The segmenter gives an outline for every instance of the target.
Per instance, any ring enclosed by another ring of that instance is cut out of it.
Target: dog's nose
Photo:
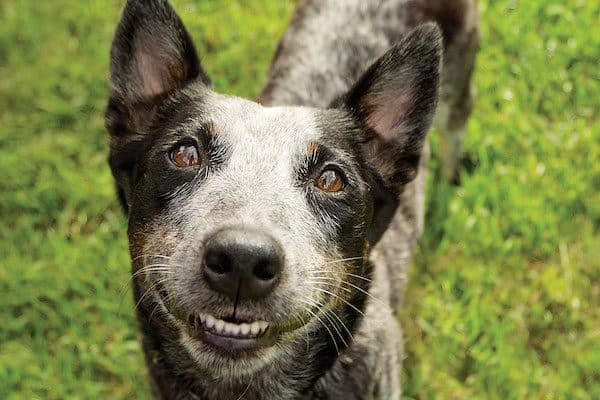
[[[267,296],[274,288],[279,280],[284,262],[283,251],[275,239],[262,231],[239,228],[228,228],[217,232],[207,241],[204,252],[203,267],[203,273],[206,280],[213,290],[226,295],[233,300],[256,299]]]

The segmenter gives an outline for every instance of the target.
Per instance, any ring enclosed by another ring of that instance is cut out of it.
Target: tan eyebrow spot
[[[206,124],[206,128],[208,132],[209,133],[213,135],[217,135],[221,132],[220,131],[213,121],[211,121]]]
[[[320,146],[318,143],[314,142],[310,142],[307,146],[306,149],[306,153],[309,154],[313,154],[318,152],[320,148]]]

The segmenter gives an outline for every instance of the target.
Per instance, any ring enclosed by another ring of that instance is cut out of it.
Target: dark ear
[[[127,202],[132,166],[137,142],[141,139],[140,134],[153,119],[158,108],[169,96],[191,81],[198,80],[210,86],[210,80],[202,69],[192,41],[181,20],[166,0],[129,0],[126,5],[114,38],[111,51],[110,78],[110,98],[106,113],[106,125],[111,135],[111,148],[110,163],[119,188],[120,197]]]
[[[379,174],[387,190],[398,192],[402,186],[413,179],[417,174],[421,151],[435,112],[438,96],[439,77],[442,53],[442,37],[437,25],[429,23],[421,26],[412,31],[374,63],[363,75],[345,97],[345,104],[370,134],[370,139],[365,145],[365,153],[368,161]]]

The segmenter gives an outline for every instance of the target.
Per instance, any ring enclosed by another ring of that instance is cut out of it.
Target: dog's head
[[[432,24],[416,29],[374,63],[347,93],[342,95],[327,109],[299,107],[266,107],[254,102],[213,92],[186,30],[166,0],[128,1],[114,40],[111,55],[111,89],[106,121],[110,134],[110,163],[129,221],[129,238],[135,279],[143,290],[139,302],[152,299],[187,351],[198,363],[223,373],[249,373],[286,354],[286,349],[325,328],[339,346],[347,339],[369,285],[368,250],[383,233],[398,204],[398,195],[417,172],[421,150],[436,105],[441,46],[440,32]]]

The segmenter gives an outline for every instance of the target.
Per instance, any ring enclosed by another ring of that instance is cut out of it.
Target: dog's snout
[[[212,289],[225,295],[233,300],[256,299],[267,296],[276,286],[283,268],[284,260],[283,251],[277,241],[269,235],[261,231],[244,228],[229,228],[217,232],[207,241],[204,252],[203,265],[203,275]]]

